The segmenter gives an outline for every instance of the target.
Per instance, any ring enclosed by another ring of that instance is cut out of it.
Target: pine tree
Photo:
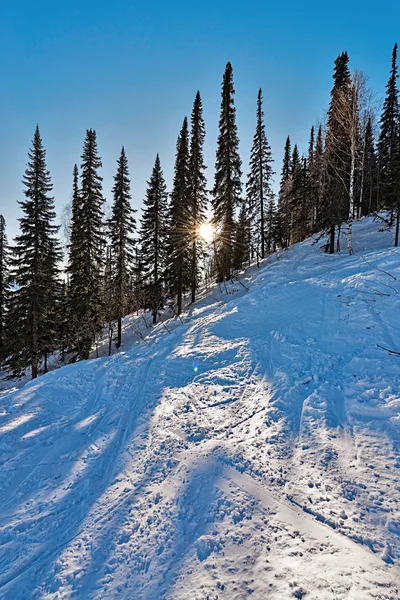
[[[190,189],[190,206],[192,222],[191,229],[191,260],[190,269],[191,291],[191,302],[195,302],[196,292],[199,281],[199,257],[201,253],[201,244],[198,233],[201,223],[206,220],[207,199],[206,180],[204,172],[206,168],[204,164],[203,151],[205,136],[205,127],[203,117],[203,110],[200,92],[197,92],[193,107],[191,118],[191,129],[190,150],[189,167]]]
[[[288,136],[285,143],[283,163],[282,167],[277,216],[277,226],[279,242],[282,247],[288,247],[290,240],[290,225],[291,219],[289,201],[290,178],[292,171],[292,162],[291,141],[289,136]]]
[[[333,78],[334,84],[331,93],[331,100],[328,113],[325,155],[326,173],[326,184],[320,224],[328,230],[330,235],[328,248],[331,254],[335,249],[335,228],[347,219],[349,213],[350,165],[351,159],[349,155],[349,149],[351,142],[346,120],[343,116],[343,111],[347,112],[348,106],[351,101],[351,78],[348,65],[349,59],[347,52],[343,52],[336,58]]]
[[[7,311],[10,294],[10,280],[9,263],[10,261],[8,244],[6,232],[6,223],[3,215],[0,215],[0,360],[5,359],[5,329],[6,311]]]
[[[213,221],[218,230],[217,265],[219,280],[229,279],[231,273],[234,238],[234,216],[235,208],[239,204],[241,192],[241,160],[239,154],[239,142],[236,121],[236,110],[234,104],[234,96],[233,73],[231,65],[228,61],[223,78],[222,90],[221,113],[219,123],[219,133],[216,157],[215,180],[213,191],[213,203],[214,214]]]
[[[163,283],[165,272],[168,228],[167,223],[167,195],[165,182],[158,154],[155,163],[147,188],[141,224],[140,236],[144,285],[143,288],[146,300],[146,306],[150,306],[153,316],[153,323],[156,323],[158,314],[163,302]]]
[[[56,327],[55,320],[55,310],[57,295],[59,290],[58,273],[58,263],[61,258],[60,246],[56,236],[59,228],[55,224],[54,199],[49,196],[52,186],[50,175],[46,165],[46,154],[39,131],[37,126],[23,182],[26,188],[24,201],[19,202],[24,215],[19,219],[21,233],[16,237],[12,260],[13,276],[17,289],[12,295],[8,319],[13,332],[12,340],[8,349],[8,365],[15,376],[21,376],[26,368],[30,366],[32,378],[37,378],[41,359],[46,359],[48,353],[55,348]]]
[[[74,189],[69,271],[70,275],[70,296],[71,316],[77,329],[75,339],[76,356],[85,359],[89,358],[90,350],[97,334],[101,331],[103,324],[103,308],[102,281],[105,243],[103,221],[103,209],[104,199],[102,193],[102,179],[97,170],[103,166],[98,153],[96,135],[94,129],[87,130],[83,148],[81,170],[81,186],[78,190],[76,166],[74,170]]]
[[[380,208],[384,208],[390,210],[390,225],[392,224],[395,210],[399,201],[398,199],[399,183],[397,179],[397,161],[398,133],[400,125],[400,117],[399,92],[397,82],[398,77],[397,54],[398,47],[396,42],[393,49],[391,71],[388,83],[386,89],[386,96],[380,121],[380,131],[378,143],[379,177],[379,202]]]
[[[251,240],[256,248],[257,255],[263,258],[266,252],[266,226],[265,217],[267,210],[267,206],[270,200],[272,194],[271,185],[271,181],[273,173],[272,166],[272,153],[266,137],[264,120],[262,91],[260,87],[257,100],[257,123],[251,151],[250,166],[246,189],[249,207],[249,214],[251,222]]]
[[[117,337],[116,346],[118,349],[121,345],[122,328],[121,330],[122,319],[127,313],[129,289],[129,276],[130,268],[134,261],[134,249],[135,243],[132,237],[136,229],[136,221],[133,216],[135,212],[130,205],[131,196],[128,163],[124,147],[117,162],[117,172],[114,178],[112,214],[108,224],[110,241],[110,266],[111,288],[113,293],[115,318],[117,322]]]

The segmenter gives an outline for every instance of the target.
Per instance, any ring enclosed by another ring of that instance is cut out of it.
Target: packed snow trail
[[[16,392],[0,397],[0,598],[183,600],[262,598],[303,598],[316,600],[365,599],[398,600],[400,596],[400,358],[377,346],[400,352],[400,256],[387,232],[381,233],[369,218],[354,224],[354,256],[325,255],[311,240],[281,252],[246,273],[246,287],[231,283],[226,291],[215,288],[179,320],[155,328],[143,343],[135,345],[112,357],[78,363],[47,374]],[[126,337],[135,319],[126,319]]]

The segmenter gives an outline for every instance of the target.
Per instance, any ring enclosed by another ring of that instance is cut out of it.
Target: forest
[[[273,191],[274,163],[264,120],[263,95],[260,88],[255,104],[255,131],[248,166],[245,170],[239,149],[233,69],[229,62],[223,75],[213,188],[208,189],[203,153],[206,130],[200,91],[195,96],[190,120],[185,116],[177,140],[172,189],[168,191],[158,153],[150,175],[140,217],[131,206],[131,186],[128,159],[123,146],[116,164],[111,212],[106,216],[96,130],[87,129],[79,164],[72,168],[72,200],[67,252],[63,254],[45,147],[37,125],[23,178],[24,198],[20,203],[19,234],[8,244],[5,219],[0,215],[0,357],[6,377],[20,377],[28,372],[33,379],[48,370],[48,358],[56,352],[64,363],[88,358],[97,339],[107,330],[111,348],[122,346],[122,317],[137,311],[150,311],[155,324],[166,307],[178,318],[188,303],[194,303],[204,276],[219,283],[233,279],[248,265],[256,264],[275,251],[286,248],[313,235],[327,253],[344,252],[353,253],[352,226],[354,219],[373,214],[385,229],[393,229],[393,246],[399,245],[400,197],[400,122],[397,51],[395,43],[383,105],[378,110],[364,73],[350,70],[348,53],[341,52],[334,62],[333,81],[328,111],[318,124],[311,127],[308,150],[303,156],[289,135],[286,140],[278,195]],[[346,232],[347,248],[339,248],[340,232]]]

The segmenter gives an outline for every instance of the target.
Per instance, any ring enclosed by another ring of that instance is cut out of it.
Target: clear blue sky
[[[8,223],[9,239],[15,235],[23,189],[21,182],[35,126],[39,123],[53,180],[58,212],[70,199],[73,164],[79,161],[86,128],[96,128],[103,163],[104,191],[107,200],[111,199],[112,178],[121,146],[125,145],[130,165],[134,206],[140,207],[155,156],[159,152],[169,188],[171,184],[176,139],[184,116],[189,116],[196,91],[201,90],[207,134],[205,154],[211,188],[219,115],[221,79],[227,60],[233,64],[241,155],[245,174],[254,129],[256,96],[259,86],[263,88],[267,134],[273,151],[278,181],[285,137],[289,134],[302,150],[306,150],[310,127],[323,115],[329,100],[333,62],[338,53],[346,49],[350,55],[351,67],[364,70],[380,99],[384,94],[393,43],[400,40],[400,3],[394,0],[381,3],[354,0],[285,2],[207,0],[203,2],[95,0],[4,0],[1,4],[0,37],[1,75],[0,108],[0,209]]]

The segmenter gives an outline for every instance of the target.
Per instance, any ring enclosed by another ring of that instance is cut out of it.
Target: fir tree
[[[290,240],[290,220],[291,222],[289,195],[290,179],[292,171],[292,162],[291,141],[289,136],[288,136],[285,143],[283,163],[281,173],[281,179],[278,203],[277,220],[277,227],[279,242],[282,247],[288,247]]]
[[[324,152],[324,143],[322,131],[322,126],[320,125],[318,129],[315,146],[312,175],[311,174],[313,190],[312,191],[313,206],[314,210],[313,215],[313,224],[314,222],[313,230],[314,232],[319,230],[321,226],[320,219],[321,206],[323,201],[325,175]]]
[[[177,141],[173,186],[169,211],[169,218],[170,230],[168,244],[169,266],[168,271],[169,289],[171,296],[176,298],[178,316],[182,311],[183,293],[191,284],[190,267],[190,243],[192,239],[191,230],[193,226],[190,202],[189,150],[188,129],[188,124],[186,116]]]
[[[148,184],[141,223],[140,237],[141,247],[145,301],[152,311],[154,324],[158,314],[163,302],[163,280],[165,275],[167,240],[168,229],[167,224],[167,195],[165,182],[158,153],[155,164]]]
[[[239,154],[239,142],[236,121],[236,110],[234,104],[234,96],[233,73],[231,65],[228,61],[223,78],[222,90],[221,113],[219,123],[219,133],[216,157],[215,180],[213,191],[213,204],[214,214],[213,221],[218,230],[217,265],[219,280],[229,279],[231,272],[234,237],[234,211],[240,200],[241,190],[241,160]]]
[[[261,88],[258,93],[257,104],[257,120],[256,131],[253,140],[253,145],[251,150],[250,167],[246,189],[249,207],[249,214],[251,221],[251,237],[255,243],[257,255],[261,254],[262,259],[266,252],[266,225],[265,218],[267,210],[267,206],[272,194],[271,187],[271,181],[273,173],[272,168],[272,156],[265,132],[264,115],[262,105],[263,101]]]
[[[398,158],[397,153],[397,149],[399,145],[398,136],[400,121],[399,92],[397,82],[398,77],[397,54],[398,47],[396,42],[393,49],[391,71],[388,83],[386,89],[386,96],[380,121],[380,131],[378,143],[379,175],[379,201],[380,207],[390,210],[390,225],[392,224],[395,210],[398,204],[399,186],[397,168]]]
[[[371,117],[369,115],[363,138],[361,166],[360,200],[359,205],[359,212],[358,216],[365,216],[371,214],[374,210],[378,210],[377,201],[377,162]]]
[[[6,314],[10,293],[10,283],[9,260],[9,252],[6,231],[6,223],[3,215],[0,215],[0,360],[5,359],[5,324]]]
[[[132,237],[136,229],[136,221],[133,216],[134,212],[130,204],[131,197],[128,164],[127,158],[123,147],[117,163],[117,172],[114,178],[112,215],[109,221],[110,251],[110,268],[111,286],[114,302],[113,308],[117,324],[117,336],[116,347],[120,348],[122,331],[121,327],[122,319],[127,313],[129,289],[129,276],[130,268],[134,261],[134,249],[135,243]]]
[[[19,202],[24,215],[19,219],[21,233],[16,237],[12,260],[13,276],[17,289],[12,296],[8,318],[13,334],[8,351],[8,365],[15,376],[20,376],[27,367],[31,368],[32,378],[37,378],[40,362],[54,349],[56,334],[55,314],[56,301],[59,288],[58,277],[58,263],[61,258],[60,246],[56,236],[59,228],[55,224],[54,199],[49,196],[52,186],[50,175],[46,165],[46,154],[39,131],[37,126],[23,182],[26,188],[24,201]]]
[[[233,261],[232,266],[237,271],[241,269],[246,262],[250,263],[250,226],[249,209],[247,201],[242,199],[238,220],[235,227],[235,241],[233,255]]]
[[[331,93],[331,99],[328,114],[325,156],[326,170],[326,185],[321,217],[321,224],[328,230],[330,235],[328,248],[331,254],[335,249],[335,228],[347,219],[349,211],[350,163],[349,149],[351,142],[346,120],[343,116],[343,111],[348,112],[348,106],[351,101],[351,79],[348,65],[349,59],[347,52],[343,52],[336,58],[333,78],[334,84]]]
[[[77,356],[84,359],[89,357],[91,347],[96,336],[101,330],[103,323],[103,306],[102,283],[105,244],[103,222],[103,209],[104,199],[102,193],[102,178],[97,171],[103,166],[98,153],[96,135],[94,129],[87,130],[83,148],[81,170],[81,186],[78,190],[76,176],[78,172],[74,168],[74,190],[69,270],[70,274],[70,296],[71,316],[77,328],[75,344]]]
[[[192,222],[191,229],[191,256],[190,269],[191,291],[191,302],[195,302],[196,292],[199,281],[199,256],[201,252],[201,244],[198,233],[201,223],[205,221],[206,217],[207,201],[206,178],[204,172],[206,168],[204,164],[203,151],[205,136],[205,127],[203,117],[203,110],[200,92],[197,92],[193,107],[191,118],[191,129],[190,150],[189,167],[190,189],[190,206]]]

